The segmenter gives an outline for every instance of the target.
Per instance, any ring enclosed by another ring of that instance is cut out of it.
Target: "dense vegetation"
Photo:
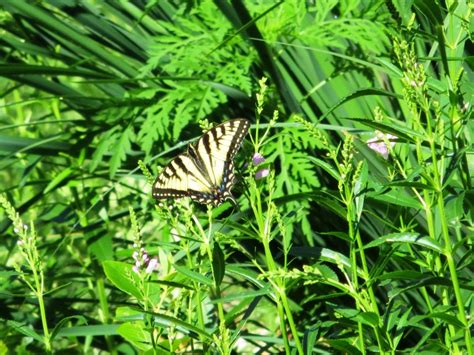
[[[467,0],[273,1],[185,1],[0,0],[0,232],[1,240],[0,353],[200,353],[383,353],[408,352],[472,354],[474,194],[472,187],[474,164],[472,106],[474,89],[471,5]],[[213,125],[238,117],[248,118],[253,125],[235,161],[238,182],[232,190],[238,205],[205,206],[185,199],[155,202],[150,189],[160,168]]]

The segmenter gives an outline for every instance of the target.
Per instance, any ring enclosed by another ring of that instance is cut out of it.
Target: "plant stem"
[[[109,308],[106,295],[105,293],[104,280],[101,276],[97,280],[97,293],[99,298],[100,308],[101,311],[99,313],[102,323],[107,324],[109,323],[110,316],[109,313]],[[113,338],[110,336],[105,336],[106,343],[110,353],[112,354],[116,354]]]
[[[45,347],[47,352],[51,352],[52,348],[51,348],[49,328],[47,322],[46,312],[45,307],[43,294],[44,284],[44,279],[43,275],[41,271],[37,271],[36,267],[32,267],[33,274],[35,282],[36,290],[36,297],[37,297],[40,310],[40,313],[43,330]]]
[[[445,255],[447,259],[449,269],[454,291],[458,309],[458,316],[459,320],[463,323],[465,328],[464,330],[466,346],[468,354],[473,355],[473,350],[470,331],[467,319],[466,319],[464,303],[462,297],[458,279],[456,266],[453,257],[450,237],[448,227],[445,218],[441,218],[441,223],[444,240]],[[440,216],[445,216],[444,201],[441,191],[438,195],[438,208]]]

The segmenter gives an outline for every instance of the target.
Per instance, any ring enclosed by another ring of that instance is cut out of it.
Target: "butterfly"
[[[190,197],[191,199],[200,203],[218,205],[228,199],[235,202],[231,193],[231,189],[235,182],[234,167],[233,160],[241,145],[249,129],[250,123],[247,119],[233,119],[216,126],[208,131],[194,144],[189,145],[186,152],[177,156],[163,169],[154,182],[152,192],[153,197],[158,200],[172,198]]]

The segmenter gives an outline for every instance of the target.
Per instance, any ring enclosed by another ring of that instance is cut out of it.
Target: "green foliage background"
[[[391,0],[303,1],[89,1],[55,0],[41,2],[0,0],[0,173],[3,210],[0,215],[1,296],[0,353],[59,352],[161,353],[176,352],[236,353],[275,352],[297,353],[438,352],[472,353],[473,275],[473,137],[472,4],[466,1]],[[180,200],[173,206],[158,206],[151,196],[150,177],[201,133],[200,120],[217,123],[243,116],[254,124],[237,160],[239,182],[234,190],[240,208],[226,203],[212,210]],[[133,253],[142,247],[159,261],[159,270],[150,275],[132,273]],[[377,130],[397,137],[386,159],[366,145]],[[256,151],[264,155],[270,177],[255,182],[251,158]]]

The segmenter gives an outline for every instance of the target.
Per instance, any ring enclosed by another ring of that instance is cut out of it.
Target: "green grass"
[[[474,195],[473,120],[472,5],[466,2],[404,1],[225,1],[173,2],[168,1],[130,2],[0,1],[0,220],[1,242],[0,353],[250,353],[441,353],[472,354]],[[160,168],[203,133],[201,127],[241,116],[253,124],[236,161],[238,181],[233,190],[238,205],[203,206],[185,199],[158,203],[151,197],[151,186]],[[251,162],[255,152],[265,156],[265,162],[256,167]],[[152,272],[145,272],[150,259],[159,264]],[[266,178],[255,179],[262,169],[269,169]]]

